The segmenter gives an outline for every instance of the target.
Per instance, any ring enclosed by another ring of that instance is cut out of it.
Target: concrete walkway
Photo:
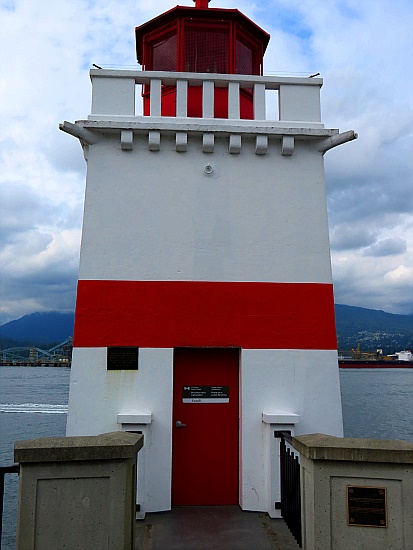
[[[139,520],[136,524],[135,550],[268,550],[295,550],[299,548],[283,520],[270,518],[266,513],[254,512],[244,512],[237,506],[216,506],[200,507],[174,507],[171,512],[147,514],[145,520]]]

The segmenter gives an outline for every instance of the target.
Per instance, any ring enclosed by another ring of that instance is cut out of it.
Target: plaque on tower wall
[[[139,347],[123,347],[113,346],[107,348],[107,370],[138,370]]]

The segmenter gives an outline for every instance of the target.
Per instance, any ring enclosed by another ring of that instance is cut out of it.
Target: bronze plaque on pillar
[[[386,488],[380,487],[347,486],[347,515],[348,525],[370,527],[387,527],[387,515]]]

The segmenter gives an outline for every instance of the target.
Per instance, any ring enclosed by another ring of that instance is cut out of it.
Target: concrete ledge
[[[387,440],[352,438],[341,438],[317,433],[313,434],[301,435],[293,438],[293,447],[303,456],[312,460],[328,460],[339,461],[393,463],[406,464],[413,464],[413,443],[396,440]]]
[[[271,413],[262,413],[262,422],[269,424],[298,424],[300,420],[300,416],[298,414],[281,411],[276,411]]]
[[[313,122],[283,121],[236,120],[236,123],[223,119],[160,117],[107,115],[90,114],[87,120],[77,120],[74,125],[78,129],[72,131],[72,136],[81,129],[86,129],[104,133],[111,133],[115,130],[130,130],[136,133],[145,133],[149,131],[172,132],[185,132],[197,134],[207,132],[227,136],[233,134],[270,136],[275,139],[282,139],[284,135],[291,136],[305,140],[327,138],[339,134],[339,129],[326,129],[322,123]],[[67,128],[70,123],[66,121],[61,124]],[[95,140],[99,138],[95,136]]]
[[[44,462],[107,460],[133,458],[143,446],[143,436],[137,434],[127,433],[119,431],[101,435],[93,436],[63,437],[55,437],[16,441],[14,447],[14,460],[21,463]]]
[[[152,414],[143,412],[135,412],[137,413],[121,414],[117,414],[117,423],[122,425],[133,424],[150,424],[152,421]]]

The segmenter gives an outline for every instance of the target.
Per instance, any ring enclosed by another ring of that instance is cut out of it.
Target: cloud
[[[363,255],[368,256],[380,257],[385,256],[392,256],[402,254],[407,251],[407,244],[405,240],[401,238],[395,237],[393,238],[388,238],[381,240],[365,249],[363,252]]]
[[[406,282],[411,285],[413,278],[413,267],[411,266],[400,265],[390,272],[386,273],[385,278],[386,280],[392,283],[395,281],[396,285],[401,285],[403,289]]]
[[[351,305],[369,307],[394,313],[409,314],[413,313],[412,302],[413,268],[413,222],[410,215],[405,214],[396,217],[397,222],[380,229],[377,227],[374,241],[367,247],[332,249],[333,276],[336,302]]]
[[[324,79],[321,95],[323,121],[326,127],[357,130],[360,139],[327,152],[325,162],[335,295],[338,302],[402,313],[412,313],[413,253],[413,88],[411,24],[413,13],[412,0],[329,0],[270,0],[265,3],[217,0],[210,7],[237,8],[272,35],[264,63],[266,73],[309,75],[319,71]],[[78,141],[58,131],[58,122],[85,119],[90,111],[91,88],[88,72],[92,64],[116,67],[136,67],[134,28],[174,6],[170,1],[138,0],[56,0],[47,3],[40,0],[2,0],[0,4],[1,24],[2,77],[0,84],[0,255],[1,297],[0,324],[29,312],[73,308],[84,192],[86,165]],[[277,116],[276,93],[268,96],[268,116]],[[183,0],[184,5],[193,6],[192,0]]]
[[[341,226],[335,225],[330,234],[330,242],[332,250],[354,250],[369,245],[374,242],[375,236],[374,231],[365,227],[364,225],[361,226],[344,224],[339,225]]]

